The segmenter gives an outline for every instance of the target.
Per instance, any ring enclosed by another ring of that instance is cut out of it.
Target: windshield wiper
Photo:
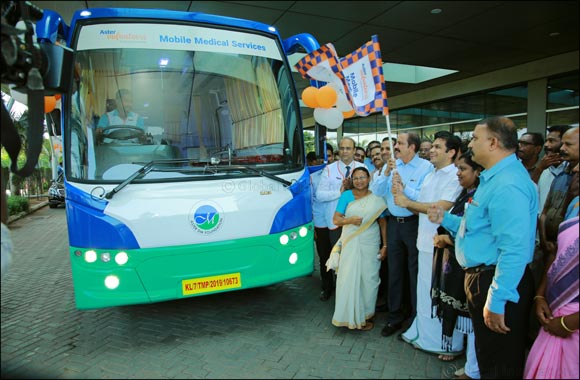
[[[277,176],[265,171],[242,165],[229,165],[227,166],[207,166],[206,169],[211,170],[211,169],[218,170],[222,169],[231,170],[244,170],[252,172],[264,177],[266,177],[281,183],[288,187],[292,185],[292,182],[288,181],[283,178]]]
[[[149,173],[153,169],[154,165],[161,163],[187,163],[192,161],[189,159],[161,159],[159,160],[153,160],[146,163],[146,164],[131,175],[125,180],[105,195],[105,199],[110,199],[127,185],[137,178],[142,177]]]

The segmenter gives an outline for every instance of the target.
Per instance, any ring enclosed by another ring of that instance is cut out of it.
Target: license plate
[[[238,288],[242,287],[240,273],[231,273],[222,275],[192,279],[182,280],[182,292],[184,296],[196,294],[207,293],[223,290]]]

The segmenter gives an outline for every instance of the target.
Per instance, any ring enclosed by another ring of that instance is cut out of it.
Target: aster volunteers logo
[[[221,226],[223,222],[223,211],[216,203],[209,201],[203,201],[195,204],[189,215],[189,221],[194,230],[203,234],[209,234],[218,230]]]

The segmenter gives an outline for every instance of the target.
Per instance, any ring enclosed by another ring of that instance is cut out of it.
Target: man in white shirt
[[[352,183],[350,175],[355,168],[360,167],[366,167],[363,163],[358,162],[354,160],[354,156],[356,143],[351,137],[343,137],[339,144],[339,150],[340,160],[328,164],[322,171],[319,183],[316,192],[316,200],[323,209],[323,215],[330,239],[330,248],[340,239],[341,229],[332,222],[340,194],[345,190],[352,188]],[[330,254],[330,250],[326,252],[318,252],[320,263],[320,271],[322,283],[322,291],[319,298],[323,301],[328,301],[335,288],[333,271],[326,271],[325,265]]]
[[[438,318],[432,318],[431,286],[433,254],[434,249],[433,238],[437,233],[438,224],[431,222],[427,216],[428,207],[435,202],[446,211],[451,208],[461,191],[461,187],[456,174],[457,170],[454,161],[461,144],[461,140],[447,131],[436,132],[430,153],[430,160],[434,168],[425,178],[416,202],[408,199],[404,194],[401,184],[394,196],[395,202],[398,206],[403,207],[419,215],[417,246],[419,252],[417,284],[417,310],[416,315],[411,325],[402,335],[402,339],[427,352],[434,353],[442,353],[442,324]],[[451,356],[463,352],[463,334],[455,330],[450,351]]]

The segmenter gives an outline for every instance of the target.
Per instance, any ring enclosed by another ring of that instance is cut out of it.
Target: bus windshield
[[[155,162],[151,171],[136,181],[193,180],[211,179],[217,176],[255,176],[255,170],[207,170],[208,167],[243,166],[279,174],[302,169],[304,164],[298,111],[291,77],[279,45],[272,37],[210,27],[160,24],[115,23],[82,26],[77,34],[73,94],[66,106],[70,108],[67,133],[67,177],[69,181],[94,182],[121,182],[147,163]],[[156,40],[149,38],[148,29],[162,30]]]

